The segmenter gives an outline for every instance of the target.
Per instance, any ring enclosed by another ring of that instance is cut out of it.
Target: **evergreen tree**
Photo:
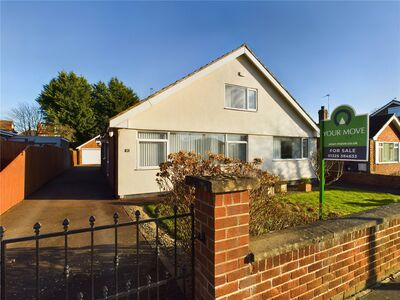
[[[108,125],[109,119],[116,115],[122,111],[139,102],[139,98],[135,92],[130,88],[126,86],[123,82],[119,80],[114,76],[108,83],[108,85],[101,81],[93,85],[93,89],[92,96],[94,103],[94,109],[96,117],[97,122],[96,129],[100,132],[104,131]]]
[[[114,109],[113,105],[112,98],[107,85],[104,82],[100,81],[92,86],[93,90],[92,91],[93,107],[96,119],[96,130],[100,133],[104,131],[107,128],[109,120],[109,116],[112,116],[114,113]]]
[[[47,122],[69,126],[75,130],[75,140],[76,144],[82,143],[97,134],[96,129],[96,120],[93,106],[92,91],[92,87],[83,76],[79,76],[72,72],[61,71],[56,78],[54,78],[47,84],[43,88],[36,101],[40,104]]]

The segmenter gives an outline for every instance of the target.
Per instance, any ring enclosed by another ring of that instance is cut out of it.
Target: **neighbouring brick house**
[[[373,174],[396,175],[400,175],[400,158],[399,154],[400,140],[400,123],[399,118],[395,115],[378,115],[370,117],[370,158],[368,166],[368,171]]]
[[[400,101],[398,101],[395,97],[394,99],[380,108],[375,111],[375,112],[371,114],[371,117],[377,116],[388,115],[392,115],[394,114],[400,117]]]
[[[358,171],[365,172],[369,174],[394,175],[400,175],[400,118],[400,101],[393,100],[369,116],[369,161],[366,163],[346,163],[346,171]]]

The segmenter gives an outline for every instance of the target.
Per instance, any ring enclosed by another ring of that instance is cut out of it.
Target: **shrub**
[[[279,195],[271,195],[269,189],[274,186],[280,178],[260,169],[262,162],[260,159],[255,159],[251,162],[246,162],[239,160],[230,158],[220,154],[209,154],[205,157],[192,152],[181,151],[169,155],[168,160],[160,165],[160,170],[157,174],[157,181],[162,192],[168,192],[164,198],[164,201],[160,208],[162,214],[171,214],[173,205],[177,205],[179,213],[187,212],[191,203],[195,201],[195,188],[185,185],[185,177],[189,175],[198,176],[212,176],[226,174],[238,176],[250,176],[260,178],[260,188],[250,191],[250,231],[252,235],[257,235],[295,225],[300,224],[308,223],[310,214],[305,207],[302,207],[292,204],[285,198]],[[189,224],[182,221],[178,228],[180,232],[186,232]],[[183,239],[190,240],[189,231]]]

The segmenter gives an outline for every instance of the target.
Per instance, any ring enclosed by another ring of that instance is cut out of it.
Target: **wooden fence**
[[[0,140],[0,171],[2,170],[18,156],[28,145],[32,145],[32,143],[18,142],[6,141]]]
[[[37,146],[29,145],[10,163],[0,172],[0,215],[20,202],[43,185],[45,183],[69,167],[66,157],[65,149],[52,146]]]

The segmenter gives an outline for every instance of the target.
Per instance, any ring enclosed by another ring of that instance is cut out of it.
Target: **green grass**
[[[167,220],[161,220],[160,224],[160,228],[161,227],[166,230],[169,236],[173,237],[174,235],[174,223],[173,219],[169,219]],[[157,206],[154,204],[148,204],[144,206],[144,210],[147,212],[150,217],[155,218],[155,210]],[[177,234],[177,238],[179,239],[183,238],[182,237],[178,230]],[[170,213],[168,213],[168,216],[173,215],[172,209]]]
[[[325,195],[324,210],[325,214],[331,212],[340,215],[344,215],[366,210],[393,203],[400,203],[400,196],[387,193],[365,192],[367,191],[348,189],[331,189],[325,191]],[[289,193],[287,196],[290,201],[297,204],[309,206],[317,209],[319,205],[319,191],[309,192],[310,193],[300,192]]]

